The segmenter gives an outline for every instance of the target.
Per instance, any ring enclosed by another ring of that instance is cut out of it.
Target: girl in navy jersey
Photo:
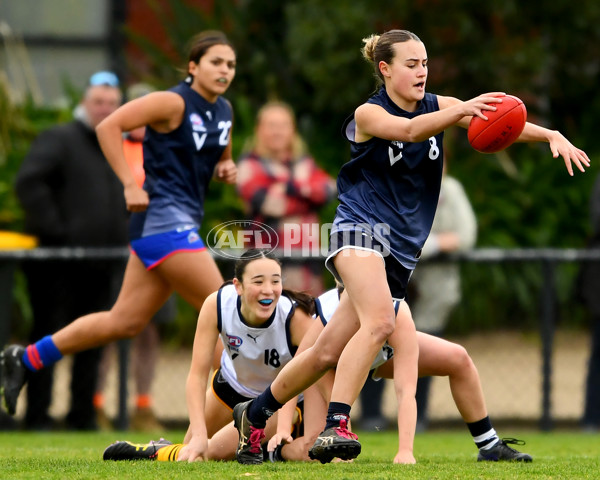
[[[310,451],[310,456],[325,462],[336,456],[347,459],[356,457],[362,450],[358,438],[346,429],[352,403],[356,400],[374,358],[396,325],[413,322],[409,312],[396,320],[391,298],[403,299],[410,276],[432,224],[441,184],[443,131],[450,126],[459,125],[466,128],[474,115],[486,120],[485,111],[496,109],[495,104],[502,102],[503,93],[488,93],[464,102],[454,98],[425,93],[428,60],[425,46],[415,34],[400,29],[365,38],[364,57],[374,65],[377,78],[383,86],[345,122],[343,132],[351,146],[351,160],[342,166],[338,178],[339,205],[330,239],[331,253],[325,264],[346,289],[328,326],[312,348],[299,355],[285,367],[273,384],[253,401],[235,407],[234,414],[239,433],[239,452],[248,452],[251,433],[262,427],[268,415],[320,377],[328,366],[340,355],[325,428]],[[524,142],[547,142],[554,157],[562,156],[569,174],[573,174],[573,163],[582,171],[590,163],[586,153],[575,147],[561,134],[528,122],[518,140]],[[412,355],[401,372],[406,400],[407,430],[401,433],[406,442],[400,454],[402,462],[414,462],[411,439],[414,435],[416,408],[413,397],[417,374],[417,355]],[[416,334],[412,333],[403,338],[404,348],[417,350]],[[359,321],[360,327],[353,336],[347,326]]]
[[[221,274],[198,234],[204,214],[204,199],[211,178],[235,185],[236,169],[231,157],[232,108],[223,97],[235,75],[236,55],[229,41],[221,32],[209,31],[200,34],[192,40],[187,67],[188,79],[167,91],[152,93],[123,105],[97,127],[97,134],[105,156],[122,183],[128,210],[132,212],[130,227],[131,253],[118,299],[110,311],[91,314],[78,319],[61,330],[25,348],[13,344],[2,353],[2,386],[5,404],[10,414],[14,413],[19,392],[24,383],[26,370],[37,370],[58,361],[62,356],[105,344],[121,338],[134,336],[141,331],[174,290],[199,311],[207,296],[218,289],[223,282]],[[147,125],[143,148],[146,178],[143,188],[138,186],[123,154],[122,133]]]
[[[161,460],[227,460],[235,457],[237,433],[231,424],[232,409],[238,403],[253,398],[264,390],[286,363],[290,361],[306,332],[313,323],[314,299],[307,295],[282,289],[281,263],[263,250],[251,249],[244,253],[236,263],[234,279],[207,298],[200,312],[197,325],[191,366],[187,381],[186,394],[190,425],[183,444],[164,446],[159,443],[137,445],[121,441],[113,444],[104,451],[104,460],[156,459]],[[212,375],[211,389],[206,390],[212,363],[212,355],[219,338],[225,347],[220,360],[220,368]]]

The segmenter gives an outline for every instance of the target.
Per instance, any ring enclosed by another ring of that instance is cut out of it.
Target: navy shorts
[[[331,232],[328,257],[325,261],[325,265],[339,283],[343,285],[342,280],[334,265],[333,260],[337,254],[346,249],[356,249],[374,253],[380,256],[385,265],[387,280],[393,299],[402,300],[406,297],[408,284],[413,271],[406,268],[391,255],[387,246],[380,242],[364,229],[358,228],[353,230],[339,230],[332,233]]]
[[[232,410],[239,403],[245,402],[252,399],[236,392],[222,375],[219,368],[214,374],[211,382],[213,393],[220,401]]]
[[[130,242],[130,248],[140,259],[148,270],[155,267],[172,255],[180,252],[191,251],[197,251],[206,249],[205,245],[200,237],[196,228],[189,228],[191,229],[169,231],[135,239]]]

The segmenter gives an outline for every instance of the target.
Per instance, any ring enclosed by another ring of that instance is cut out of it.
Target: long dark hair
[[[188,55],[188,61],[192,61],[198,63],[200,59],[206,52],[209,48],[215,45],[227,45],[232,48],[235,53],[235,48],[228,38],[223,32],[216,30],[206,30],[208,31],[203,31],[194,36],[189,42]]]
[[[271,259],[281,266],[280,260],[270,251],[266,249],[250,248],[243,253],[236,261],[234,267],[234,277],[241,281],[244,273],[248,264],[255,260],[262,258]],[[301,292],[290,290],[283,288],[282,294],[295,302],[298,308],[299,308],[309,315],[315,314],[315,300],[311,295]],[[232,282],[226,282],[227,284]]]
[[[197,64],[210,47],[217,45],[226,45],[232,48],[235,53],[235,48],[226,35],[222,32],[218,30],[206,30],[197,34],[190,39],[188,43],[188,63],[192,61]],[[193,78],[188,72],[188,64],[186,63],[181,70],[187,75],[185,80],[188,84],[192,83]]]

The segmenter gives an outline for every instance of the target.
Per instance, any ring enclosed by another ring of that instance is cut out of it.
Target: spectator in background
[[[461,299],[460,266],[454,262],[435,263],[422,262],[415,270],[411,280],[414,290],[415,298],[409,301],[417,330],[437,336],[443,336],[451,312]],[[464,189],[458,180],[446,174],[447,157],[444,163],[444,171],[438,205],[431,232],[423,247],[421,260],[434,260],[445,254],[471,249],[475,245],[477,232],[476,217]],[[416,396],[417,402],[417,431],[427,429],[427,404],[432,377],[424,377],[418,379]]]
[[[314,160],[307,152],[306,146],[297,131],[294,112],[285,102],[273,101],[265,104],[258,112],[254,138],[238,162],[238,190],[245,203],[246,213],[252,220],[270,225],[277,233],[280,247],[299,251],[303,248],[312,248],[319,237],[319,220],[317,209],[333,199],[336,191],[335,181],[324,171],[318,167]],[[288,288],[318,296],[323,290],[322,267],[321,262],[298,262],[288,261],[283,264],[283,277]]]
[[[578,291],[590,315],[592,328],[591,341],[591,347],[586,384],[585,405],[582,423],[585,430],[592,431],[600,431],[600,261],[583,263],[580,271]],[[589,248],[600,248],[600,174],[596,179],[590,202],[590,207],[592,231],[592,236],[588,244]]]
[[[153,408],[153,402],[151,390],[159,355],[160,343],[159,325],[172,322],[176,315],[176,304],[175,297],[171,296],[143,331],[133,339],[131,347],[132,368],[133,372],[136,392],[134,412],[131,418],[131,429],[139,431],[156,431],[164,429],[156,417]],[[142,188],[145,178],[142,143],[145,135],[146,127],[142,126],[127,133],[124,139],[123,146],[125,158],[133,173],[136,183]],[[104,393],[107,372],[110,366],[110,362],[115,350],[114,343],[104,348],[99,370],[98,382],[94,399],[94,405],[97,411],[99,426],[104,429],[111,429],[112,423],[105,411],[105,398]],[[142,83],[136,83],[127,89],[126,96],[128,101],[141,97],[155,90],[152,86]]]
[[[121,102],[121,93],[117,76],[111,72],[101,71],[92,75],[81,102],[75,110],[73,120],[43,132],[36,138],[16,177],[16,192],[25,214],[25,232],[38,237],[41,247],[123,247],[127,245],[127,214],[121,184],[103,155],[94,129],[101,121],[118,108]],[[23,266],[33,313],[33,324],[30,339],[35,340],[57,330],[81,315],[110,308],[112,301],[112,287],[115,277],[122,276],[121,267],[105,261],[49,261],[25,261]],[[68,428],[80,430],[97,429],[93,399],[101,350],[95,349],[82,352],[74,356],[71,381],[71,405],[65,422]],[[27,392],[27,407],[24,426],[29,429],[50,429],[54,423],[48,412],[51,402],[53,371],[52,367],[30,377]]]

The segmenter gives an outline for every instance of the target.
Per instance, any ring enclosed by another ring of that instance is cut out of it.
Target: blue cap
[[[100,71],[95,73],[90,77],[89,82],[89,86],[102,86],[119,87],[119,80],[117,76],[113,72],[107,71]]]

